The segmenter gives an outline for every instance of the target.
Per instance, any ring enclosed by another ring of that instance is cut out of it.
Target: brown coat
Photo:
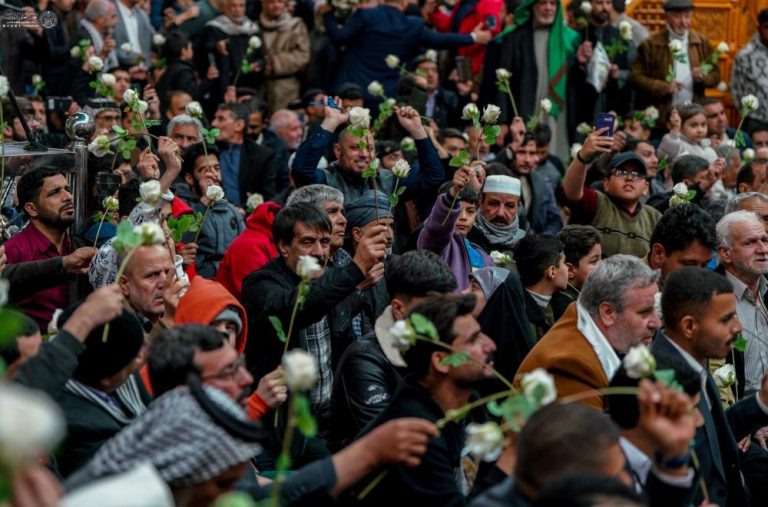
[[[666,28],[654,34],[642,43],[638,49],[637,57],[631,69],[630,82],[636,89],[635,109],[640,110],[652,105],[659,109],[659,119],[656,126],[664,129],[664,122],[672,100],[672,94],[667,92],[668,84],[666,80],[669,65],[673,63],[671,51],[668,47],[670,30]],[[702,62],[710,60],[713,53],[713,48],[705,35],[695,31],[690,31],[688,57],[692,69],[700,66]],[[694,102],[703,98],[705,88],[717,86],[721,80],[720,69],[716,64],[713,69],[701,81],[693,83]]]
[[[521,364],[515,377],[518,384],[521,374],[530,372],[537,368],[544,368],[554,377],[558,399],[574,394],[607,387],[609,380],[595,352],[587,340],[577,328],[577,318],[576,303],[572,303],[560,319],[541,339],[528,354]],[[578,402],[601,411],[605,408],[603,396],[594,396]]]
[[[310,56],[309,37],[307,29],[303,21],[299,18],[287,15],[275,21],[266,20],[263,14],[259,20],[266,55],[272,70],[271,76],[267,80],[266,91],[268,106],[272,112],[286,107],[290,101],[299,98],[300,88],[300,81],[297,77],[309,62]]]

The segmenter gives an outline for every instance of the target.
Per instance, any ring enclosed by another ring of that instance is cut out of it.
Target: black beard
[[[47,217],[42,215],[38,217],[39,221],[45,225],[61,231],[65,230],[71,225],[75,222],[75,217],[65,218],[58,214],[56,217]]]

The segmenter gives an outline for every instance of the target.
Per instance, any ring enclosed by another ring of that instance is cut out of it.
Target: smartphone
[[[488,15],[485,19],[485,25],[487,29],[491,31],[495,30],[497,26],[497,22],[496,17],[492,15]]]
[[[333,98],[334,97],[328,96],[328,105],[330,108],[339,109],[340,109],[338,105]]]
[[[459,80],[463,82],[465,81],[472,80],[472,75],[470,63],[469,58],[461,56],[457,56],[455,59],[456,66]]]
[[[68,111],[72,103],[72,99],[65,97],[61,97],[49,96],[47,99],[47,108],[48,112],[55,111],[64,113]]]
[[[612,137],[614,132],[614,127],[616,119],[615,115],[610,113],[599,113],[595,125],[595,130],[600,130],[608,127],[608,130],[601,135],[608,137]]]

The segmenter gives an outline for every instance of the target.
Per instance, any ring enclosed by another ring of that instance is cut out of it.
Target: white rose
[[[398,68],[400,64],[400,59],[396,55],[390,54],[386,56],[385,61],[386,64],[389,68],[394,69]]]
[[[620,35],[622,39],[628,41],[633,39],[633,31],[631,23],[625,20],[619,23],[619,27]]]
[[[88,146],[88,151],[98,158],[105,156],[108,152],[110,148],[109,138],[105,135],[99,135],[90,142]]]
[[[643,117],[650,120],[658,120],[659,116],[659,112],[657,108],[653,106],[648,106],[643,112]]]
[[[290,351],[285,354],[282,359],[282,364],[285,382],[290,391],[307,391],[313,388],[317,380],[318,374],[318,369],[315,358],[303,350],[298,348]]]
[[[554,379],[547,371],[541,368],[536,369],[522,376],[520,383],[524,396],[539,406],[543,406],[555,401],[557,394]]]
[[[131,43],[127,42],[126,42],[122,44],[121,43],[120,50],[126,53],[131,53],[133,50]]]
[[[662,304],[662,293],[660,292],[656,292],[654,299],[654,310],[657,315],[662,322],[663,322]]]
[[[304,280],[313,279],[322,269],[322,267],[317,259],[310,255],[301,255],[297,264],[297,274]]]
[[[483,111],[482,122],[485,124],[494,124],[498,120],[501,111],[499,107],[492,104],[490,104],[485,107]]]
[[[720,81],[717,86],[718,91],[722,92],[723,93],[727,91],[728,89],[728,85],[726,82],[722,81]]]
[[[0,76],[0,97],[5,97],[8,93],[10,88],[9,86],[9,82],[6,76]]]
[[[586,0],[580,4],[580,10],[586,15],[588,15],[592,13],[593,9],[593,7],[590,1]]]
[[[510,256],[501,252],[497,250],[493,250],[490,254],[491,259],[493,260],[496,266],[503,267],[507,264],[512,260]]]
[[[0,307],[4,307],[7,303],[9,298],[8,295],[10,286],[10,282],[5,279],[0,279]]]
[[[153,35],[152,40],[153,44],[156,46],[162,46],[164,45],[166,41],[165,37],[161,34],[158,33]]]
[[[52,336],[58,333],[58,320],[63,313],[63,309],[57,308],[54,312],[50,321],[47,328],[47,334]]]
[[[262,195],[258,193],[252,193],[248,198],[246,203],[247,207],[251,209],[255,209],[265,201]]]
[[[32,79],[33,86],[34,85],[36,85],[42,82],[42,77],[38,74],[33,74]]]
[[[390,341],[393,347],[402,352],[403,352],[413,346],[416,340],[416,336],[410,324],[405,320],[398,320],[390,327],[388,332]]]
[[[3,382],[0,386],[0,463],[16,468],[34,460],[40,455],[52,450],[65,434],[64,418],[59,407],[40,391],[27,388],[15,383]]]
[[[718,388],[727,388],[736,383],[736,374],[734,366],[731,364],[725,364],[725,365],[715,370],[713,374],[714,379]]]
[[[90,72],[97,72],[103,69],[104,65],[103,61],[100,57],[96,56],[91,56],[88,61],[88,64]]]
[[[129,105],[133,103],[138,97],[138,95],[136,91],[130,88],[129,88],[124,92],[123,97],[123,101],[124,103]]]
[[[744,96],[741,100],[742,107],[745,115],[747,111],[753,111],[759,109],[759,101],[757,97],[751,94]]]
[[[407,178],[411,168],[408,162],[404,159],[399,159],[395,164],[392,170],[393,174],[398,178],[402,179]]]
[[[688,188],[686,184],[682,182],[675,184],[673,188],[673,194],[678,197],[683,199],[687,197],[688,192]]]
[[[546,113],[550,113],[552,108],[552,103],[550,99],[549,98],[545,98],[540,101],[540,109]]]
[[[742,153],[742,158],[744,162],[750,161],[754,159],[756,155],[756,151],[750,148],[746,148]]]
[[[717,45],[716,50],[717,52],[722,54],[723,53],[727,53],[730,51],[730,47],[728,43],[724,41],[722,41]]]
[[[396,100],[393,98],[389,98],[388,100],[387,98],[387,102],[392,108],[396,104]]]
[[[108,196],[103,199],[102,204],[103,209],[108,212],[117,211],[119,207],[119,200],[112,196]]]
[[[431,62],[437,62],[438,58],[438,54],[436,50],[430,49],[426,51],[424,55],[425,59]]]
[[[487,462],[493,462],[503,453],[505,439],[502,430],[496,422],[490,421],[482,424],[474,423],[469,423],[466,428],[466,433],[465,448],[475,457]]]
[[[575,159],[577,155],[581,150],[583,146],[583,145],[579,143],[575,143],[571,145],[570,152],[571,157]]]
[[[677,39],[674,39],[669,42],[668,47],[673,54],[677,54],[683,51],[683,47],[681,41]]]
[[[140,193],[141,200],[146,203],[152,205],[156,204],[160,198],[162,193],[160,184],[159,180],[148,180],[140,185],[139,189]]]
[[[133,228],[133,232],[141,238],[141,245],[146,246],[150,246],[163,244],[166,240],[164,232],[162,228],[159,224],[152,222],[143,222]]]
[[[257,50],[262,46],[262,42],[260,38],[258,36],[254,35],[249,38],[248,44],[249,48],[253,50]]]
[[[469,103],[464,106],[462,113],[462,120],[473,120],[479,117],[480,114],[477,105],[473,103]]]
[[[136,107],[134,109],[135,111],[143,114],[144,113],[148,110],[148,102],[143,100],[137,100],[135,104]]]
[[[353,107],[349,113],[349,119],[352,126],[361,129],[368,129],[370,125],[371,118],[369,109],[360,107]]]
[[[497,70],[496,68],[496,76],[497,80],[504,82],[509,81],[512,75],[507,69],[502,68],[498,68]]]
[[[412,137],[406,136],[401,140],[400,145],[400,146],[403,151],[410,152],[415,151],[416,148],[414,139]]]
[[[192,101],[186,105],[185,109],[188,115],[194,118],[198,118],[202,117],[203,113],[202,107],[200,103],[196,101]]]
[[[374,80],[368,85],[367,89],[369,94],[375,97],[379,97],[384,95],[384,89],[382,84],[378,81]]]
[[[380,166],[380,160],[377,158],[373,158],[375,159],[372,159],[369,167],[374,170],[377,172]]]
[[[639,379],[649,377],[656,371],[656,362],[654,357],[646,345],[640,344],[630,349],[623,359],[623,365],[629,377],[635,379]]]
[[[72,58],[79,58],[81,55],[81,48],[78,46],[73,46],[70,50],[70,54]]]
[[[578,133],[585,135],[585,136],[591,134],[592,130],[592,127],[588,124],[585,122],[583,122],[578,125],[576,129]]]
[[[212,204],[218,202],[224,198],[224,191],[221,186],[215,185],[210,185],[206,191],[206,197]]]
[[[116,82],[116,79],[114,75],[110,73],[105,73],[100,76],[100,81],[106,86],[115,86]]]

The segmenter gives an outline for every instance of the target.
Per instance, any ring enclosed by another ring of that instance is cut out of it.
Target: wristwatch
[[[584,165],[587,165],[589,162],[589,160],[583,158],[581,154],[581,150],[580,150],[576,153],[576,157],[578,161]]]

